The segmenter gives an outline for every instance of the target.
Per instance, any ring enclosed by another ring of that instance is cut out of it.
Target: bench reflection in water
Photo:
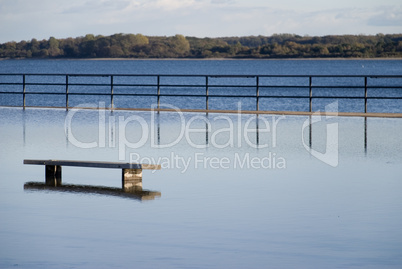
[[[42,191],[51,192],[49,191],[62,192],[74,193],[89,194],[104,195],[113,196],[132,199],[143,201],[144,200],[153,200],[157,197],[161,197],[161,192],[152,191],[139,189],[129,189],[110,187],[99,186],[87,185],[79,185],[65,184],[58,186],[49,186],[44,183],[40,182],[28,182],[24,184],[24,190],[33,191]]]

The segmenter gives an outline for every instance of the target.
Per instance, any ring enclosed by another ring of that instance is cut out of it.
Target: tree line
[[[0,58],[314,58],[339,57],[346,58],[351,57],[364,58],[387,57],[402,57],[402,34],[352,35],[302,36],[291,34],[275,34],[271,36],[255,36],[210,38],[186,37],[182,35],[168,36],[145,36],[141,34],[116,34],[108,36],[88,34],[82,37],[59,39],[52,37],[42,40],[33,39],[29,41],[11,42],[0,44]]]

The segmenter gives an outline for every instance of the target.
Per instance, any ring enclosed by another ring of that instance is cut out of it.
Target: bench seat
[[[94,168],[101,168],[122,169],[122,188],[126,190],[142,190],[142,169],[153,170],[161,170],[161,165],[143,164],[134,163],[112,162],[88,161],[64,160],[41,160],[25,159],[23,164],[40,165],[45,165],[45,175],[46,185],[51,186],[61,186],[62,182],[61,169],[62,166],[89,167]]]

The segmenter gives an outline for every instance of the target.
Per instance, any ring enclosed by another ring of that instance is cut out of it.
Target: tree
[[[29,45],[31,52],[32,50],[32,56],[34,57],[38,56],[40,49],[40,45],[38,41],[34,38],[33,38],[30,43],[30,47]]]
[[[5,57],[11,58],[15,58],[17,55],[16,46],[16,42],[8,42],[4,44]]]
[[[96,41],[95,40],[94,51],[97,57],[110,57],[110,46],[111,44],[109,38],[104,37],[100,37]]]
[[[115,58],[124,56],[124,53],[120,46],[116,45],[112,45],[110,48],[110,54],[109,52],[110,57],[114,57]]]
[[[65,58],[66,57],[72,58],[78,56],[78,47],[76,44],[74,39],[70,37],[70,38],[65,39],[60,41],[60,42],[59,46],[61,50],[63,50]]]
[[[190,44],[188,40],[182,35],[176,34],[175,36],[171,38],[170,42],[172,47],[173,52],[177,54],[178,57],[182,57],[187,56],[190,50]]]
[[[83,41],[85,42],[90,41],[91,41],[95,40],[95,36],[92,34],[88,34],[86,35],[85,36]]]
[[[131,34],[127,36],[130,42],[131,46],[144,46],[149,44],[149,39],[145,36],[141,34],[135,34],[137,35]]]
[[[49,56],[54,57],[58,56],[60,55],[59,42],[56,38],[52,37],[50,37],[48,42],[49,44],[49,48],[48,50]]]
[[[95,49],[95,40],[87,40],[83,39],[85,40],[80,44],[79,48],[79,52],[82,57],[94,57],[96,56]]]

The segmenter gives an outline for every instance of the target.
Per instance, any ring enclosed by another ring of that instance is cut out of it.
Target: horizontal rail
[[[23,96],[23,107],[26,108],[26,97],[37,95],[46,95],[65,96],[65,108],[70,109],[69,96],[110,96],[111,109],[114,109],[114,97],[119,96],[155,97],[160,110],[160,97],[169,97],[205,98],[205,110],[210,111],[208,98],[242,98],[255,99],[255,111],[259,111],[260,107],[259,102],[263,99],[275,98],[282,99],[309,99],[309,112],[312,112],[312,99],[343,99],[364,100],[364,112],[367,113],[367,100],[402,100],[402,75],[234,75],[186,74],[182,75],[170,74],[61,74],[23,73],[0,73],[0,96],[7,94]],[[262,80],[262,78],[272,78],[281,79],[285,78],[298,80],[285,86],[277,81]],[[309,91],[302,94],[278,94],[277,90],[289,90],[293,91],[305,89]],[[120,79],[115,78],[131,78],[137,78],[154,79],[154,81],[142,83]],[[345,90],[363,90],[362,94],[345,95]],[[371,90],[397,90],[398,95],[393,92],[376,92],[368,94]],[[19,91],[14,91],[9,88],[2,89],[3,86],[21,87]],[[320,91],[318,95],[314,93],[318,90],[327,90],[329,94],[324,94]],[[79,77],[81,81],[71,81],[75,77]],[[61,89],[49,89],[49,87],[64,87]],[[42,91],[38,91],[38,87],[47,87]],[[166,92],[167,91],[181,91],[180,93]],[[98,87],[105,87],[100,93]],[[29,81],[31,77],[35,77],[35,81]],[[198,78],[192,82],[191,78]],[[59,77],[52,80],[51,77]],[[198,92],[204,89],[203,93]],[[242,90],[247,91],[241,94]],[[168,80],[173,78],[173,82]],[[349,79],[353,79],[353,84]]]
[[[31,76],[53,76],[86,77],[108,77],[112,76],[117,77],[158,77],[156,76],[165,77],[201,77],[220,78],[224,77],[231,78],[244,78],[269,77],[290,78],[288,77],[303,78],[315,77],[320,78],[328,77],[335,78],[359,78],[363,77],[372,78],[402,78],[402,75],[322,75],[318,74],[306,75],[250,75],[232,74],[224,75],[200,74],[94,74],[84,73],[80,74],[76,73],[65,74],[57,73],[0,73],[0,76],[24,76],[22,75]]]
[[[112,84],[116,87],[159,87],[192,88],[204,88],[206,85],[186,84]],[[323,89],[363,89],[366,87],[364,85],[360,86],[355,86],[323,85],[312,85],[311,88],[318,89],[322,88]],[[259,88],[276,88],[299,89],[307,89],[311,87],[307,85],[259,85]],[[255,88],[255,85],[217,85],[209,84],[208,87],[223,88]],[[28,86],[66,86],[66,83],[30,83],[26,82],[25,85]],[[85,83],[69,83],[68,86],[88,86],[101,87],[110,86],[110,83],[95,84]],[[375,85],[373,86],[367,86],[367,89],[398,89],[402,87],[402,86],[391,86]],[[24,83],[14,83],[0,82],[0,85],[21,85]]]
[[[146,96],[155,97],[159,96],[164,97],[205,97],[205,95],[193,94],[143,94],[139,93],[135,94],[125,93],[115,93],[112,95],[119,96]],[[367,97],[356,96],[314,96],[313,99],[364,99]],[[259,98],[305,98],[305,99],[309,98],[308,96],[278,95],[260,95]],[[255,98],[255,95],[214,95],[208,94],[209,97],[217,98],[221,97],[228,98]],[[69,95],[103,96],[109,96],[109,93],[69,93]],[[65,93],[60,93],[38,92],[26,92],[25,95],[65,95]],[[402,97],[397,96],[383,97],[379,97],[375,96],[366,98],[369,99],[402,99]],[[0,92],[6,94],[22,94],[19,92]]]

